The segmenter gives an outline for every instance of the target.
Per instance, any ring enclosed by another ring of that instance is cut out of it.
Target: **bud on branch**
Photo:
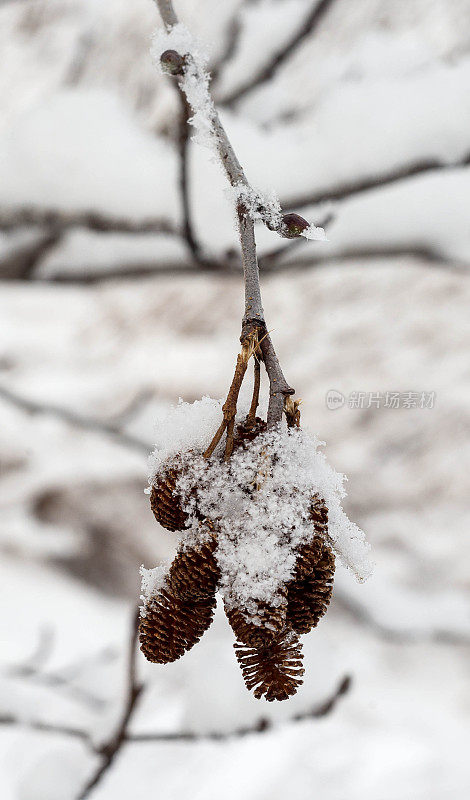
[[[185,58],[179,54],[176,50],[168,49],[163,52],[160,57],[161,70],[166,74],[173,76],[183,75],[185,64]]]
[[[282,216],[282,223],[279,232],[282,237],[291,239],[296,238],[302,235],[304,231],[310,227],[309,223],[302,217],[295,213],[290,213]]]

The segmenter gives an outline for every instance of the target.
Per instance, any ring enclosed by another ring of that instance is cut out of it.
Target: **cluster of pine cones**
[[[247,688],[254,691],[255,698],[265,697],[269,701],[286,699],[297,691],[304,673],[299,635],[308,633],[319,621],[326,611],[331,597],[335,566],[334,556],[326,541],[328,510],[322,499],[315,495],[311,501],[312,538],[299,548],[293,577],[283,588],[283,597],[279,606],[257,603],[256,623],[244,609],[225,605],[226,614],[236,638],[235,651]],[[216,604],[215,596],[220,577],[216,556],[217,544],[217,530],[212,520],[200,520],[201,542],[193,548],[181,547],[172,563],[164,587],[146,604],[140,623],[140,643],[142,651],[149,661],[162,664],[174,661],[197,643],[212,621]],[[188,519],[176,490],[179,472],[176,467],[162,471],[151,491],[151,506],[157,521],[169,531],[183,531]],[[256,417],[255,425],[238,425],[235,446],[242,447],[266,429],[266,423]]]

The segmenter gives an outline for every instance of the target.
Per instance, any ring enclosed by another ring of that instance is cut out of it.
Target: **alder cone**
[[[261,617],[260,624],[255,624],[247,613],[236,607],[229,609],[225,603],[225,611],[231,627],[237,639],[244,644],[253,647],[261,647],[269,644],[279,633],[284,628],[286,619],[287,607],[287,601],[278,606],[274,606],[266,603],[258,603],[257,613],[258,617]]]
[[[246,420],[238,425],[236,429],[236,434],[234,438],[234,448],[242,446],[254,440],[259,435],[263,433],[267,430],[267,422],[256,416],[252,425],[248,424]]]
[[[324,545],[322,554],[311,574],[301,578],[294,579],[288,586],[287,624],[298,634],[305,634],[315,627],[326,612],[331,599],[335,568],[335,558],[329,547]]]
[[[317,495],[313,495],[309,511],[309,515],[314,525],[315,533],[326,537],[328,530],[328,509],[324,500]]]
[[[220,577],[220,570],[214,554],[217,548],[217,536],[213,533],[210,538],[194,547],[181,550],[176,556],[171,565],[167,581],[170,592],[176,598],[183,601],[201,600],[215,594]]]
[[[287,629],[283,629],[267,646],[251,648],[237,642],[234,646],[247,690],[253,690],[255,698],[259,699],[264,696],[267,701],[283,700],[295,694],[303,679],[304,670],[302,666],[302,648],[297,636]]]
[[[147,660],[155,663],[164,664],[175,661],[196,644],[212,622],[216,601],[214,595],[194,603],[184,602],[175,597],[166,590],[162,590],[147,606],[145,610],[145,616],[140,618],[139,633],[140,648]]]
[[[157,478],[156,482],[152,487],[150,495],[151,508],[157,521],[163,527],[171,531],[180,531],[185,528],[188,519],[188,515],[182,507],[181,497],[175,493],[176,484],[181,473],[179,469],[175,468],[170,468]]]
[[[322,555],[325,541],[328,531],[328,509],[323,499],[321,499],[314,494],[309,511],[309,516],[313,523],[314,534],[311,540],[299,546],[298,551],[294,575],[295,579],[301,579],[307,577],[312,572]]]

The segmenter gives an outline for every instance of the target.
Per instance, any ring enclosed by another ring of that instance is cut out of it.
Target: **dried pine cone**
[[[313,495],[310,508],[310,518],[314,524],[314,529],[316,534],[321,534],[324,538],[328,531],[328,509],[324,500],[317,495]]]
[[[248,690],[254,689],[254,695],[258,700],[264,695],[267,701],[283,700],[296,693],[298,687],[302,682],[303,673],[301,646],[296,635],[285,629],[273,639],[271,643],[265,647],[251,648],[238,643],[234,645],[237,659],[241,668],[245,683]]]
[[[242,446],[246,443],[253,441],[257,436],[266,431],[267,427],[267,423],[259,417],[255,417],[254,424],[250,425],[246,420],[238,425],[236,429],[236,434],[234,440],[234,448]]]
[[[176,484],[180,474],[178,469],[170,468],[157,478],[156,484],[152,486],[150,497],[151,507],[157,522],[165,528],[171,531],[179,531],[185,528],[188,517],[187,513],[183,510],[180,496],[175,493]]]
[[[168,577],[168,587],[173,596],[184,601],[200,600],[215,594],[220,576],[220,571],[214,554],[217,547],[217,536],[213,533],[210,538],[194,547],[181,550],[172,562]]]
[[[184,602],[176,598],[167,591],[163,589],[145,609],[145,616],[141,617],[139,631],[140,648],[148,661],[163,664],[177,660],[198,641],[211,624],[216,603],[214,595],[193,603]]]
[[[251,620],[249,614],[236,607],[229,609],[225,603],[225,611],[230,624],[238,640],[244,644],[253,647],[261,647],[270,643],[274,638],[283,628],[285,624],[287,608],[287,601],[278,606],[260,602],[257,605],[257,616],[261,617],[260,624],[256,624]]]
[[[324,545],[322,555],[311,574],[301,579],[296,579],[291,582],[288,588],[288,599],[287,622],[294,631],[299,634],[306,634],[317,625],[322,616],[326,613],[332,594],[335,566],[335,558],[329,547]]]
[[[298,552],[295,571],[294,575],[296,579],[301,579],[308,576],[314,569],[323,552],[324,543],[328,530],[328,509],[324,501],[316,495],[312,499],[310,510],[310,519],[312,520],[314,528],[314,535],[311,540],[305,543],[298,548]]]

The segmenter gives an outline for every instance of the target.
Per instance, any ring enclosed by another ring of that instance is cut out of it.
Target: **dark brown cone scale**
[[[288,588],[287,624],[298,634],[305,634],[315,627],[326,612],[331,599],[335,568],[335,558],[329,547],[324,545],[322,555],[311,574],[303,578],[292,581]]]
[[[250,425],[246,420],[238,425],[236,429],[236,434],[234,440],[234,448],[242,446],[247,443],[254,440],[259,435],[265,432],[267,428],[267,423],[259,417],[255,417],[253,425]]]
[[[302,649],[298,639],[291,631],[284,629],[266,647],[252,648],[238,643],[234,645],[238,662],[240,666],[247,689],[254,690],[254,696],[259,700],[263,695],[267,701],[283,700],[295,694],[303,679],[304,670],[302,666]]]
[[[324,501],[315,495],[312,499],[309,516],[313,523],[314,533],[312,539],[299,547],[294,575],[295,579],[301,579],[309,575],[315,567],[323,552],[324,543],[328,532],[328,509]]]
[[[215,596],[208,597],[203,600],[191,603],[180,601],[163,589],[147,606],[145,610],[145,616],[140,618],[139,637],[140,647],[145,657],[151,662],[163,664],[175,661],[198,642],[202,635],[209,627],[212,621],[216,603]]]
[[[168,587],[173,596],[184,601],[200,600],[215,595],[220,576],[220,572],[215,555],[217,547],[217,539],[215,534],[211,534],[210,538],[194,547],[183,549],[177,554],[171,565],[168,577]]]
[[[261,618],[261,624],[258,625],[251,621],[249,615],[237,608],[228,609],[225,603],[225,609],[226,615],[237,639],[244,644],[253,647],[259,647],[267,645],[274,639],[285,626],[287,607],[287,602],[283,602],[280,606],[275,606],[265,603],[258,603],[257,615]]]
[[[176,484],[180,474],[178,469],[171,468],[165,471],[162,475],[158,477],[156,482],[152,487],[150,495],[151,508],[157,521],[163,527],[171,531],[180,531],[185,528],[188,517],[187,513],[183,510],[180,497],[175,492]]]

